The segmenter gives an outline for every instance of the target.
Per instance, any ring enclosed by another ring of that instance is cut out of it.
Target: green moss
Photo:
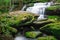
[[[56,22],[54,23],[48,24],[43,27],[40,28],[40,30],[42,30],[48,33],[52,33],[54,36],[59,37],[60,37],[60,22]]]
[[[41,32],[37,32],[31,31],[32,32],[27,32],[25,33],[26,37],[35,38],[36,38],[36,36],[40,35],[38,34],[43,34]]]
[[[51,6],[46,9],[47,10],[56,10],[60,8],[60,5],[53,5],[55,6]]]
[[[52,36],[45,36],[43,37],[38,37],[38,39],[36,40],[58,40]]]
[[[14,27],[18,27],[23,25],[27,25],[34,21],[34,17],[33,14],[31,14],[23,12],[22,13],[20,12],[18,13],[17,11],[15,14],[15,12],[11,14],[1,14],[0,17],[0,23],[1,33],[8,35],[14,33],[18,32],[16,31],[18,30]]]
[[[49,19],[59,20],[60,16],[48,16],[48,20]]]
[[[56,0],[57,3],[60,3],[60,0]]]
[[[48,19],[53,20],[53,22],[60,22],[60,16],[55,16],[57,15],[53,16],[55,15],[50,16],[49,14]]]

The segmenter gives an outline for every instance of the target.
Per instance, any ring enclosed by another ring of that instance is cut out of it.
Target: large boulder
[[[27,32],[26,31],[25,36],[31,38],[35,38],[39,35],[42,35],[42,32],[38,31],[29,31],[31,32]]]
[[[34,18],[36,15],[32,13],[24,11],[17,11],[13,12],[10,12],[9,14],[12,20],[13,17],[13,23],[11,24],[15,24],[16,26],[16,24],[21,25],[26,25],[33,22],[34,20]]]
[[[19,26],[27,25],[33,22],[34,20],[34,14],[28,13],[30,12],[20,11],[14,11],[16,12],[11,12],[8,14],[1,14],[0,17],[0,29],[1,29],[0,33],[5,34],[3,35],[8,35],[17,33],[17,31],[16,27],[21,27]]]
[[[53,35],[59,38],[60,38],[60,22],[56,22],[54,23],[48,24],[43,27],[40,28],[40,30]]]

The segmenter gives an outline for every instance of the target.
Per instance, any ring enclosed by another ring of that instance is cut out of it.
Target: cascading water
[[[21,11],[25,11],[23,10],[25,9],[27,5],[24,5],[22,9],[21,10]]]
[[[53,2],[47,2],[45,3],[35,3],[33,7],[28,7],[26,10],[26,11],[31,12],[40,16],[38,18],[37,20],[45,19],[44,16],[45,10],[48,6],[49,8]],[[19,35],[21,36],[17,36],[13,39],[16,40],[38,40],[36,39],[26,38],[26,37]],[[23,12],[25,7],[26,9],[26,5],[24,5],[24,8],[23,6],[22,10]]]
[[[45,18],[44,17],[45,10],[46,8],[52,6],[50,5],[54,3],[52,2],[47,2],[45,3],[34,3],[34,6],[33,7],[29,7],[25,10],[31,12],[35,14],[38,14],[39,16],[37,20],[47,19]]]

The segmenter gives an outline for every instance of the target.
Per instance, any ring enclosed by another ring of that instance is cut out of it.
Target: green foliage
[[[59,37],[60,37],[60,22],[56,22],[54,23],[48,24],[43,27],[40,28],[40,30],[42,30],[48,33],[52,33],[54,36]]]
[[[0,0],[0,12],[7,12],[9,9],[10,4],[11,0]]]
[[[27,4],[28,3],[39,2],[48,2],[50,0],[22,0],[24,1],[22,2]]]
[[[57,40],[55,37],[51,36],[45,36],[43,37],[38,37],[38,39],[36,40]]]
[[[60,3],[60,0],[56,0],[57,3]]]
[[[2,14],[4,15],[0,15],[0,19],[1,17],[0,22],[1,33],[6,35],[10,35],[12,33],[16,33],[18,31],[16,29],[10,26],[11,21],[10,23],[9,21],[9,17],[8,19],[6,14]]]

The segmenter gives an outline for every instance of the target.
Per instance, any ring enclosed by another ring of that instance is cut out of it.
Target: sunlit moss
[[[32,31],[30,32],[26,32],[25,35],[26,37],[35,38],[40,34],[43,34],[40,32],[36,32]]]
[[[56,10],[60,8],[60,5],[53,5],[55,6],[51,6],[46,9],[47,10]]]
[[[42,30],[48,33],[52,33],[52,35],[56,35],[54,36],[59,37],[60,35],[60,22],[56,22],[54,23],[48,24],[43,27],[40,28],[40,30]]]
[[[36,40],[57,40],[55,37],[51,36],[45,36],[43,37],[38,37],[38,39]]]
[[[3,33],[3,34],[12,34],[12,33],[16,33],[17,32],[17,29],[15,28],[16,27],[18,26],[18,27],[23,25],[27,25],[34,21],[34,17],[33,14],[29,14],[29,13],[22,12],[22,13],[21,12],[18,13],[18,12],[15,13],[15,12],[11,14],[2,14],[0,15],[0,28],[1,28],[1,33]],[[14,27],[14,26],[16,26]]]

